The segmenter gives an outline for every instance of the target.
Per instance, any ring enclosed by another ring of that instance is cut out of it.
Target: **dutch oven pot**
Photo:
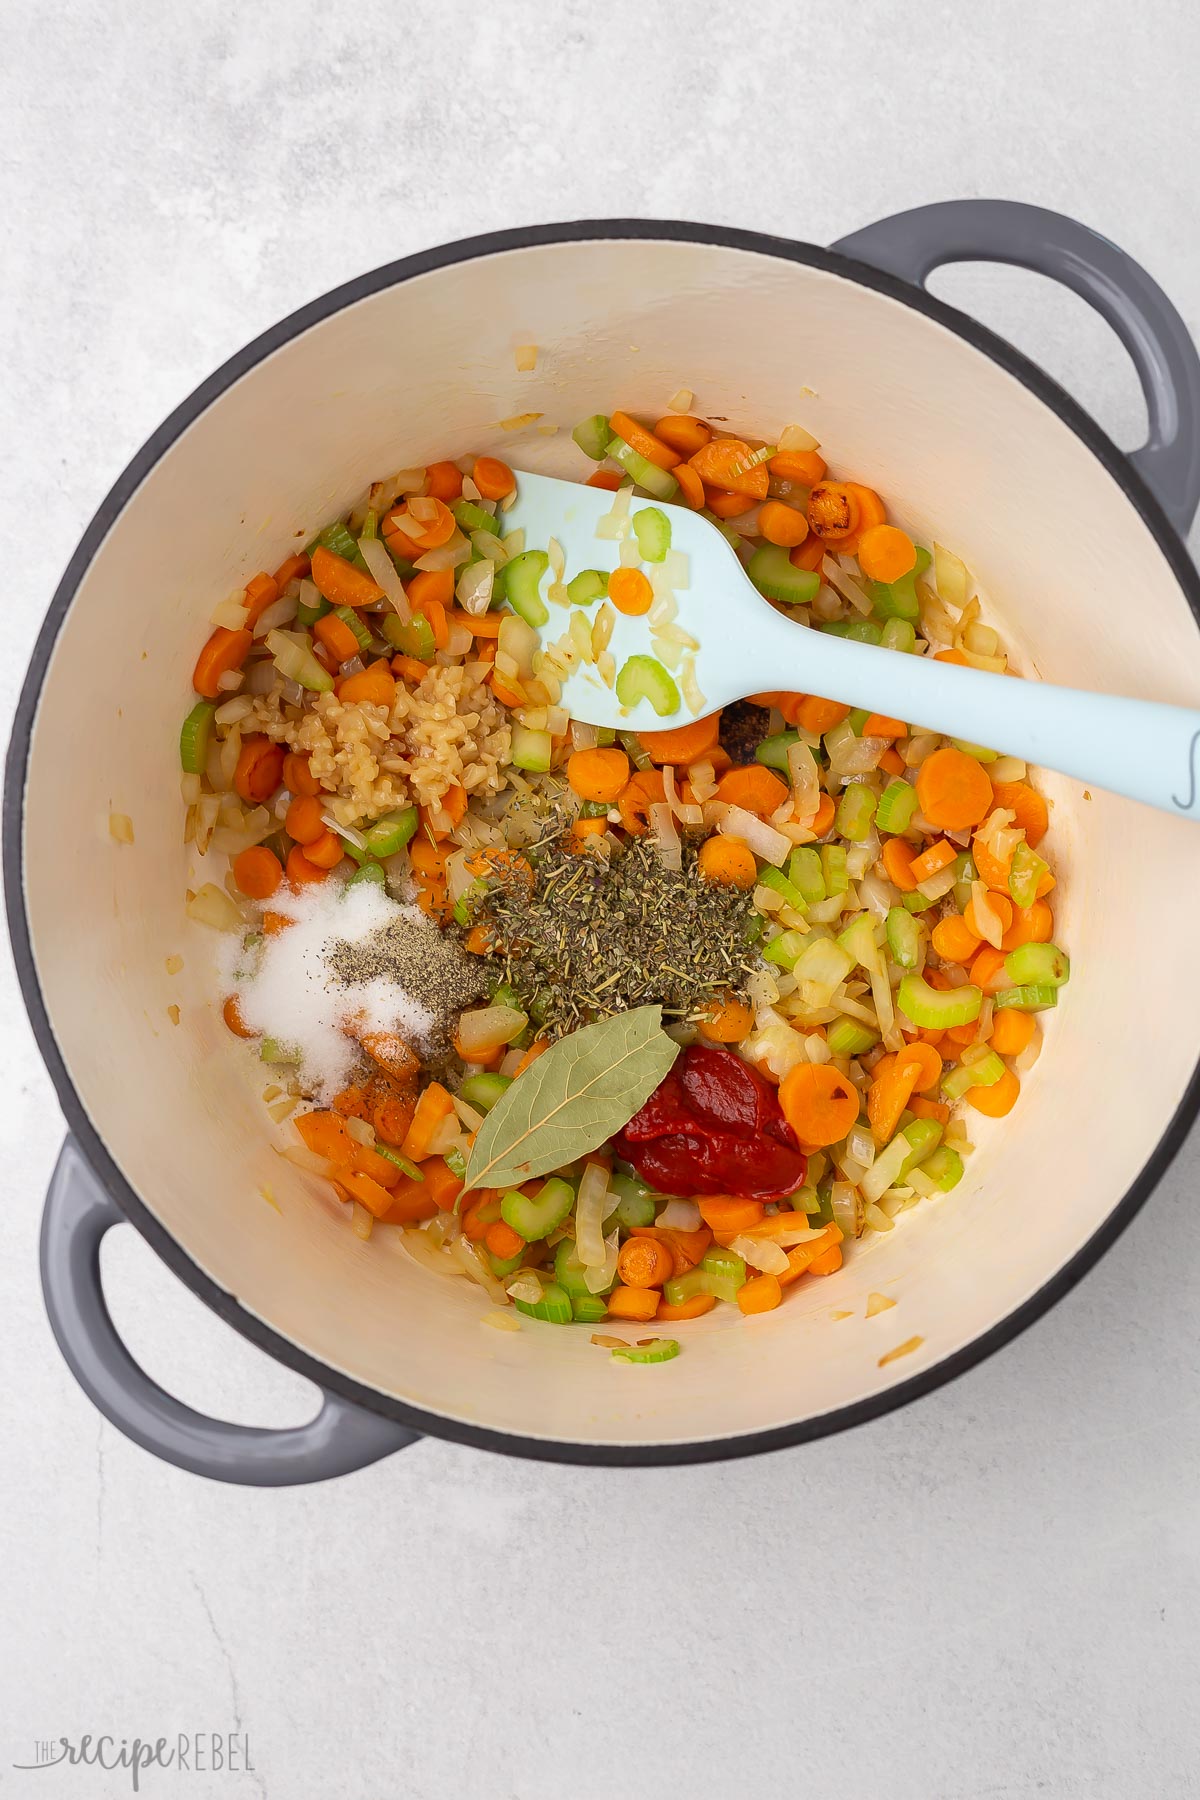
[[[556,474],[579,473],[569,426],[615,403],[655,414],[678,387],[693,388],[703,412],[747,429],[802,419],[833,462],[880,489],[905,526],[957,548],[977,576],[1020,666],[1053,682],[1200,705],[1200,585],[1180,543],[1200,495],[1200,365],[1180,319],[1155,283],[1119,249],[1065,217],[1001,201],[924,207],[861,231],[831,250],[702,225],[615,221],[511,231],[420,254],[359,278],[273,328],[212,376],[167,420],[116,483],[70,562],[39,640],[18,712],[5,793],[7,904],[24,997],[71,1130],[46,1203],[41,1267],[52,1328],[77,1379],[108,1419],[151,1452],[210,1477],[268,1485],[319,1479],[359,1467],[427,1433],[524,1455],[613,1464],[686,1462],[798,1443],[895,1408],[979,1361],[1056,1302],[1127,1225],[1182,1141],[1196,1108],[1200,959],[1188,953],[1200,880],[1200,829],[1049,776],[1059,929],[1076,971],[1015,1112],[1004,1124],[972,1119],[978,1146],[959,1189],[861,1246],[838,1276],[803,1285],[776,1314],[748,1322],[724,1308],[687,1330],[684,1355],[652,1370],[617,1366],[580,1331],[524,1322],[518,1334],[480,1326],[487,1299],[466,1282],[436,1279],[383,1239],[360,1243],[335,1200],[275,1154],[256,1079],[212,1003],[213,937],[182,916],[192,854],[183,846],[175,744],[210,607],[390,469],[475,448]],[[118,1340],[99,1288],[99,1240],[129,1219],[182,1279],[236,1329],[324,1390],[318,1418],[297,1430],[252,1430],[199,1417],[150,1382]],[[1126,458],[1057,386],[999,339],[923,291],[930,270],[963,258],[1010,262],[1055,276],[1100,310],[1135,361],[1149,407],[1149,442]],[[61,829],[63,793],[96,833],[81,887],[75,835]],[[903,1301],[891,1330],[861,1323],[866,1293],[883,1287]],[[567,430],[509,435],[497,422],[532,410]],[[110,808],[133,816],[135,847],[107,840]],[[539,345],[536,373],[517,375],[513,347]],[[803,638],[780,680],[803,688]],[[881,1368],[881,1354],[913,1335],[921,1347]],[[854,1309],[858,1323],[832,1327],[833,1308]]]

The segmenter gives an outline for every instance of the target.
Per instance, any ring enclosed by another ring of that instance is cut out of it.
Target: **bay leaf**
[[[599,1147],[629,1121],[668,1073],[680,1048],[661,1028],[661,1006],[647,1004],[584,1027],[558,1040],[517,1078],[488,1113],[475,1139],[465,1177],[465,1187],[516,1187],[539,1175],[549,1173]]]

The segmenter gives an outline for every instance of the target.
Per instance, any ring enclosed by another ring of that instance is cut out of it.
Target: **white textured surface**
[[[0,1793],[107,1796],[130,1791],[126,1775],[13,1771],[42,1736],[246,1729],[258,1775],[194,1781],[191,1791],[327,1800],[398,1793],[412,1800],[838,1795],[847,1800],[1121,1800],[1197,1793],[1193,1667],[1200,1642],[1195,1496],[1199,1465],[1194,1144],[1132,1229],[1083,1286],[1001,1357],[902,1415],[807,1449],[712,1469],[635,1473],[539,1467],[428,1443],[341,1484],[278,1494],[222,1490],[156,1464],[101,1423],[63,1367],[44,1322],[35,1270],[38,1209],[62,1127],[6,965],[1,1008],[8,1233],[0,1275],[0,1333],[8,1393],[0,1433]],[[37,624],[77,535],[120,468],[170,406],[247,338],[327,287],[393,255],[470,232],[535,220],[623,213],[704,218],[826,241],[888,211],[952,194],[1015,196],[1072,211],[1144,260],[1200,331],[1200,255],[1194,230],[1196,13],[1181,0],[904,8],[874,0],[824,16],[772,0],[748,12],[709,5],[339,4],[41,5],[14,0],[6,12],[5,245],[0,310],[0,540],[7,546],[2,706],[10,712]],[[311,1409],[308,1389],[226,1330],[125,1230],[104,1257],[113,1309],[136,1354],[187,1401],[240,1420],[284,1424]],[[1078,302],[1028,275],[960,269],[933,283],[1044,361],[1125,445],[1137,441],[1142,405],[1116,345]],[[148,1775],[143,1792],[173,1792],[182,1778]]]

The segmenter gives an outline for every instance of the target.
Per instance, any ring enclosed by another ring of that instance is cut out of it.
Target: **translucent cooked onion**
[[[820,802],[819,770],[811,748],[806,743],[798,742],[788,746],[787,760],[793,798],[793,808],[797,823],[808,824],[817,812]]]
[[[214,626],[232,630],[244,629],[246,624],[246,610],[243,594],[224,600],[217,605],[210,616],[210,621]]]
[[[575,1210],[577,1255],[586,1268],[597,1268],[603,1266],[608,1255],[603,1232],[603,1223],[609,1200],[608,1172],[599,1161],[587,1162],[579,1183]]]
[[[252,695],[240,694],[218,706],[213,716],[215,724],[219,727],[238,723],[252,712],[254,703]]]
[[[695,717],[703,716],[707,708],[707,701],[697,682],[695,671],[695,657],[690,653],[685,653],[683,658],[680,679],[680,687],[683,699]]]
[[[284,594],[262,611],[253,628],[254,639],[263,639],[270,630],[287,625],[295,618],[298,604],[297,594],[290,596]]]
[[[603,1262],[598,1267],[586,1266],[584,1272],[585,1285],[590,1293],[598,1294],[603,1292],[611,1286],[616,1274],[620,1244],[619,1229],[615,1226],[604,1240],[605,1254]]]
[[[801,426],[794,424],[789,424],[783,428],[778,439],[778,450],[783,451],[816,451],[819,447],[819,440]]]
[[[703,824],[703,809],[697,804],[681,801],[676,788],[674,768],[667,764],[662,770],[666,803],[671,812],[684,826],[700,828]]]
[[[528,1269],[521,1269],[508,1281],[506,1292],[511,1299],[521,1301],[527,1304],[537,1304],[542,1298],[542,1282],[540,1277],[535,1271]]]
[[[539,647],[540,640],[534,628],[515,614],[504,614],[501,619],[497,643],[497,668],[502,668],[500,660],[502,656],[511,659],[511,669],[519,677],[529,677],[533,672],[533,658]]]
[[[747,1264],[765,1273],[782,1274],[789,1266],[787,1254],[778,1243],[769,1239],[754,1238],[744,1234],[740,1234],[733,1239],[730,1247],[735,1253],[741,1255]]]
[[[972,905],[977,928],[987,943],[1000,950],[1005,928],[1003,920],[985,883],[976,879],[972,884]]]
[[[656,842],[657,852],[664,868],[678,873],[682,868],[682,845],[670,806],[664,802],[650,805],[648,812],[650,827]]]
[[[185,912],[190,919],[222,932],[242,931],[245,922],[241,911],[229,895],[213,883],[206,883],[185,903]]]
[[[493,592],[496,564],[491,560],[485,559],[466,566],[459,577],[455,591],[458,602],[465,612],[480,618],[488,609]]]
[[[739,838],[758,856],[775,866],[780,866],[790,855],[792,844],[788,837],[743,808],[720,802],[709,802],[703,810],[706,823],[713,823],[720,834]]]
[[[599,731],[597,727],[580,721],[571,721],[570,726],[571,741],[573,750],[582,750],[597,747],[599,740]]]
[[[243,689],[244,695],[261,696],[270,693],[275,686],[278,672],[273,662],[269,660],[260,660],[250,665],[246,671]]]
[[[470,559],[470,546],[468,540],[457,530],[446,544],[423,554],[416,561],[415,567],[422,571],[436,571],[455,568]]]
[[[869,616],[873,610],[872,601],[857,579],[846,571],[832,556],[826,555],[823,559],[822,568],[827,580],[854,609],[864,616]]]
[[[970,576],[966,567],[958,556],[935,542],[933,546],[933,571],[938,594],[941,599],[956,608],[961,609],[967,605]]]
[[[888,740],[876,737],[852,737],[836,742],[830,757],[830,769],[839,776],[855,776],[870,772],[877,768],[888,747]]]
[[[523,1031],[528,1021],[526,1013],[518,1009],[506,1006],[490,1006],[466,1011],[460,1014],[456,1034],[461,1053],[468,1059],[486,1056],[496,1049],[511,1044]]]
[[[698,1204],[694,1199],[673,1198],[659,1211],[655,1223],[659,1228],[692,1231],[700,1229],[702,1220]]]
[[[217,686],[219,691],[230,693],[234,692],[241,688],[244,678],[241,670],[228,670],[222,672],[217,679]]]
[[[452,621],[448,624],[445,655],[452,658],[464,657],[470,652],[474,641],[473,636],[468,627]]]
[[[425,1230],[419,1227],[404,1230],[400,1237],[405,1251],[426,1268],[446,1277],[457,1278],[466,1274],[467,1270],[454,1254],[433,1241]]]
[[[376,583],[382,590],[402,622],[409,622],[412,615],[401,580],[383,543],[378,539],[364,538],[359,540],[359,549]]]

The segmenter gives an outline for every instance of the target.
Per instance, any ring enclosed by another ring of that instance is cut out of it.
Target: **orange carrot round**
[[[1005,933],[1002,942],[1002,949],[1007,952],[1029,942],[1049,942],[1053,935],[1053,916],[1049,905],[1043,900],[1035,899],[1031,906],[1025,909],[1015,908],[1011,925]]]
[[[329,613],[317,620],[313,627],[313,635],[317,642],[327,650],[337,666],[359,654],[358,640],[345,622],[333,613]]]
[[[429,465],[426,470],[426,485],[428,494],[442,501],[448,503],[461,497],[463,480],[462,474],[454,462],[443,460]]]
[[[286,874],[289,881],[294,887],[315,884],[327,878],[328,870],[311,862],[299,846],[294,846],[287,857]]]
[[[790,798],[790,788],[773,772],[762,764],[754,763],[732,768],[719,779],[716,798],[766,819]]]
[[[772,544],[790,549],[802,544],[809,534],[809,525],[804,513],[781,501],[769,500],[762,505],[759,514],[759,530],[762,537]]]
[[[752,453],[746,443],[739,439],[713,439],[689,458],[690,465],[700,477],[705,486],[744,496],[749,501],[766,500],[769,486],[769,476],[766,463],[762,461],[747,468]]]
[[[731,993],[722,1000],[714,1003],[711,1009],[697,1021],[700,1034],[711,1043],[739,1043],[753,1027],[754,1015],[748,1003]]]
[[[395,698],[396,686],[395,678],[387,662],[381,658],[362,670],[343,678],[337,685],[337,697],[346,704],[369,703],[390,710]]]
[[[713,1309],[716,1304],[715,1296],[708,1294],[698,1294],[687,1300],[676,1304],[670,1304],[663,1300],[655,1315],[656,1322],[681,1322],[702,1316]]]
[[[1002,1056],[1017,1056],[1030,1044],[1036,1029],[1036,1022],[1032,1015],[1014,1008],[1000,1008],[994,1013],[989,1041],[990,1047]]]
[[[706,1225],[715,1233],[734,1234],[748,1230],[761,1223],[765,1215],[765,1209],[762,1202],[731,1196],[702,1196],[698,1201],[699,1210]]]
[[[502,1219],[497,1219],[488,1226],[484,1240],[489,1251],[499,1259],[506,1260],[523,1251],[526,1246],[526,1240]]]
[[[649,806],[665,802],[664,778],[659,770],[636,771],[616,800],[623,828],[632,835],[641,836],[648,830]]]
[[[681,459],[679,452],[628,414],[618,410],[609,417],[612,431],[652,464],[663,469],[673,469]]]
[[[736,1298],[739,1309],[745,1316],[769,1311],[779,1306],[782,1300],[782,1288],[777,1277],[769,1272],[747,1279],[737,1291]]]
[[[573,791],[585,801],[608,804],[614,803],[628,782],[630,774],[630,761],[624,750],[614,747],[601,747],[572,752],[567,765],[568,781]],[[604,821],[594,821],[603,825]]]
[[[705,879],[716,884],[748,890],[754,887],[757,881],[757,864],[753,853],[742,840],[733,836],[714,834],[701,845],[698,855],[698,869]]]
[[[311,577],[319,592],[333,606],[361,607],[374,604],[384,598],[383,591],[372,578],[324,546],[319,546],[312,554]]]
[[[706,756],[717,744],[720,730],[721,716],[719,712],[674,729],[659,731],[644,731],[639,734],[642,746],[655,764],[684,767]]]
[[[297,752],[290,752],[285,758],[283,773],[284,784],[293,795],[318,795],[322,791],[320,783],[312,773],[308,757]]]
[[[678,484],[682,500],[694,510],[701,510],[706,503],[704,485],[695,470],[686,463],[679,463],[674,466],[672,472]]]
[[[327,871],[337,866],[345,855],[342,837],[326,829],[320,837],[304,846],[303,854],[306,860],[316,868]]]
[[[860,506],[847,483],[822,481],[812,488],[808,504],[808,523],[813,534],[822,541],[836,543],[851,537],[858,529],[860,521]]]
[[[660,1288],[674,1273],[674,1258],[666,1245],[657,1239],[646,1237],[630,1237],[622,1246],[618,1256],[617,1269],[619,1280],[630,1288]]]
[[[278,859],[263,845],[249,847],[242,851],[233,859],[232,868],[234,879],[242,893],[251,899],[264,900],[274,894],[282,883],[283,873]]]
[[[194,670],[193,689],[204,698],[215,700],[221,696],[220,676],[241,669],[253,641],[252,634],[248,629],[232,629],[218,627],[212,634],[201,651]]]
[[[1011,810],[1016,814],[1015,826],[1025,830],[1027,843],[1031,849],[1036,848],[1050,825],[1046,799],[1025,781],[994,784],[993,793],[995,806]]]
[[[1011,900],[1005,894],[994,892],[989,895],[989,903],[999,918],[1002,938],[1012,925],[1014,909]],[[982,940],[985,935],[981,928],[977,910],[973,899],[968,902],[963,915],[965,923],[969,931]]]
[[[222,1011],[223,1020],[230,1031],[239,1038],[250,1039],[260,1035],[248,1026],[243,1018],[238,1000],[236,995],[230,995],[223,1004]]]
[[[821,482],[827,471],[826,463],[816,450],[802,451],[779,451],[768,461],[770,475],[810,488]]]
[[[608,597],[617,611],[629,616],[641,616],[649,611],[653,601],[653,592],[649,580],[641,570],[633,567],[619,567],[609,576]]]
[[[980,948],[981,938],[970,927],[962,915],[952,914],[939,920],[935,925],[931,934],[931,942],[934,952],[945,961],[957,963],[969,963]]]
[[[915,853],[912,846],[899,837],[891,837],[884,842],[881,851],[881,859],[888,877],[901,892],[914,892],[918,881],[911,871]]]
[[[961,831],[980,823],[992,808],[992,786],[981,764],[974,758],[950,746],[935,750],[921,765],[917,774],[916,783],[921,812],[938,830]]]
[[[506,463],[497,458],[484,456],[476,459],[472,472],[474,481],[484,499],[491,500],[500,500],[507,497],[516,487],[516,479],[512,470]]]
[[[239,796],[249,804],[260,805],[274,793],[281,783],[286,752],[284,745],[275,743],[264,735],[253,735],[243,739],[234,776],[234,787]]]
[[[661,1303],[661,1291],[655,1288],[640,1288],[620,1285],[606,1298],[610,1317],[645,1323],[654,1318]]]
[[[988,1086],[980,1086],[968,1089],[965,1097],[973,1109],[989,1117],[998,1118],[1006,1116],[1015,1104],[1020,1092],[1019,1078],[1007,1068],[998,1081]]]
[[[912,539],[900,528],[879,523],[864,531],[859,540],[857,554],[860,567],[868,579],[890,584],[898,580],[911,571],[915,565],[916,549]]]
[[[791,1070],[780,1083],[779,1098],[786,1119],[801,1144],[816,1149],[842,1141],[859,1115],[859,1096],[852,1083],[831,1064],[801,1063]]]
[[[899,1073],[911,1064],[918,1072],[912,1091],[924,1094],[935,1088],[942,1074],[943,1059],[936,1049],[926,1043],[917,1041],[907,1045],[897,1053],[895,1067]]]
[[[666,416],[658,421],[653,429],[655,437],[679,453],[680,457],[689,457],[704,447],[712,438],[712,430],[705,422],[693,416],[676,414]]]

